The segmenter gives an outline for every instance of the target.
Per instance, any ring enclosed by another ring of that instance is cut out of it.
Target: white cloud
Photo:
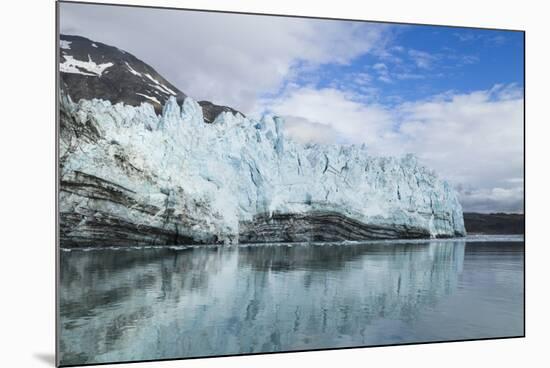
[[[287,118],[286,132],[301,142],[340,143],[367,143],[373,154],[398,154],[413,152],[426,164],[436,170],[459,189],[466,209],[494,208],[509,211],[521,209],[523,165],[523,91],[515,86],[498,85],[489,90],[460,94],[452,91],[423,101],[401,103],[397,95],[392,108],[376,103],[378,91],[372,80],[386,82],[427,78],[423,73],[429,69],[431,77],[443,59],[455,58],[461,64],[478,62],[476,56],[433,54],[390,44],[393,30],[390,26],[308,19],[256,16],[73,4],[63,3],[60,7],[61,32],[81,35],[128,51],[154,67],[183,91],[197,99],[207,99],[219,104],[229,105],[249,114],[267,109]],[[350,74],[350,79],[336,79],[327,88],[317,89],[313,87],[323,78],[321,65],[327,63],[348,65],[356,56],[371,52],[377,61],[371,68]],[[351,83],[362,93],[349,92]],[[456,35],[467,42],[469,36]],[[299,76],[302,87],[294,83]]]
[[[502,188],[498,187],[487,189],[460,191],[462,204],[468,211],[485,213],[498,211],[499,212],[508,212],[523,213],[523,188],[520,186],[510,188]]]
[[[391,128],[392,116],[383,106],[375,104],[363,104],[354,100],[355,96],[333,88],[327,88],[319,90],[308,87],[295,87],[276,99],[264,102],[270,111],[284,117],[289,122],[286,124],[288,133],[293,137],[303,142],[302,136],[308,136],[307,130],[316,130],[319,125],[335,132],[331,141],[341,143],[355,143],[364,142],[375,145],[381,134],[385,134]],[[301,123],[299,128],[291,127],[292,123],[300,118]]]
[[[270,110],[286,117],[286,133],[298,141],[328,143],[366,143],[374,155],[397,155],[411,152],[416,154],[424,164],[434,169],[458,188],[466,210],[484,210],[521,211],[523,194],[523,109],[522,90],[512,85],[506,86],[498,85],[489,90],[460,94],[450,92],[422,101],[403,103],[391,110],[383,105],[362,102],[351,93],[332,88],[317,90],[310,87],[294,87],[277,99],[265,101]]]
[[[466,31],[468,32],[455,32],[453,35],[463,42],[469,41],[473,41],[479,39],[480,35],[472,32],[470,31]]]
[[[339,136],[342,139],[340,132],[331,126],[326,124],[313,122],[301,117],[292,116],[288,114],[285,118],[285,131],[287,135],[291,136],[293,140],[302,143],[312,143],[329,144],[339,140]]]
[[[510,190],[517,194],[522,188],[522,183],[513,180],[523,177],[523,102],[521,90],[514,87],[496,86],[490,90],[473,92],[468,94],[454,94],[426,101],[405,104],[400,107],[400,125],[399,132],[403,139],[403,147],[418,154],[424,162],[433,167],[444,177],[456,184],[466,184],[481,193],[497,189]],[[468,193],[462,193],[465,204],[470,203],[467,197],[478,198]],[[506,202],[502,197],[503,206],[510,206]]]
[[[381,63],[375,63],[372,68],[375,70],[378,75],[378,80],[379,80],[386,83],[391,83],[392,81],[389,72],[388,68],[385,64]]]
[[[426,77],[423,75],[414,73],[410,73],[404,72],[406,73],[399,73],[395,74],[395,76],[397,79],[404,80],[416,80],[423,79]]]
[[[433,63],[437,60],[438,57],[429,53],[422,51],[411,49],[407,52],[411,58],[415,63],[418,68],[426,69],[430,69],[431,68]]]
[[[461,60],[463,64],[474,64],[478,62],[479,62],[479,57],[478,57],[474,55],[466,55],[462,56]]]
[[[362,73],[356,73],[352,75],[353,82],[362,86],[364,86],[369,85],[372,79],[370,75],[366,73],[360,72]]]
[[[89,5],[62,3],[61,8],[61,32],[81,35],[103,43],[115,45],[135,55],[151,65],[183,91],[198,99],[208,99],[237,108],[246,113],[253,107],[259,95],[277,90],[296,73],[296,68],[311,68],[324,63],[346,64],[353,58],[384,45],[384,32],[389,27],[378,24],[356,23],[308,19],[182,11]]]
[[[485,35],[478,33],[468,32],[464,32],[458,33],[458,32],[453,34],[459,41],[466,42],[477,41],[482,40],[486,45],[495,46],[500,46],[506,43],[507,39],[505,36],[496,34],[496,36],[492,35]]]

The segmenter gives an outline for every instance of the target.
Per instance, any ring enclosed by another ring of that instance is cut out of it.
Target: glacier
[[[60,97],[59,180],[60,240],[63,247],[113,246],[177,244],[221,244],[413,238],[439,238],[465,235],[462,210],[457,194],[447,182],[438,178],[435,172],[422,166],[412,154],[399,157],[378,157],[371,155],[365,145],[339,145],[299,144],[284,136],[284,119],[268,115],[256,121],[239,113],[223,112],[211,123],[205,123],[201,106],[189,96],[180,105],[172,95],[163,107],[162,113],[158,116],[150,103],[133,106],[96,99],[74,102],[63,91]]]

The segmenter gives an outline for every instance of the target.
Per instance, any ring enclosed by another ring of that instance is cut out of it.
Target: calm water
[[[72,364],[154,359],[370,345],[523,335],[523,241],[484,241],[469,239],[431,242],[336,245],[255,246],[232,248],[160,248],[116,250],[61,251],[60,315],[61,364]]]

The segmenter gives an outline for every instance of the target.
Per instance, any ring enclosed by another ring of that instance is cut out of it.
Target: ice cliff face
[[[95,99],[75,103],[62,93],[60,108],[60,208],[61,246],[90,246],[301,241],[330,241],[384,238],[448,237],[464,235],[462,209],[452,188],[429,170],[419,165],[413,156],[398,158],[371,157],[364,146],[301,145],[284,138],[282,119],[267,116],[260,121],[224,111],[210,124],[205,124],[201,106],[188,96],[181,106],[172,96],[165,105],[161,115],[157,115],[152,105],[144,103],[137,107]]]

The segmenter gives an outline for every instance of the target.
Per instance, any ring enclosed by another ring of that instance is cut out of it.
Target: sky
[[[326,144],[366,144],[373,155],[400,155],[412,153],[456,188],[465,212],[523,212],[523,169],[524,41],[522,32],[448,27],[312,19],[80,4],[60,3],[60,29],[63,34],[80,35],[127,51],[150,65],[183,92],[197,100],[207,100],[232,107],[255,119],[266,113],[278,115],[285,119],[285,134],[296,141]]]

